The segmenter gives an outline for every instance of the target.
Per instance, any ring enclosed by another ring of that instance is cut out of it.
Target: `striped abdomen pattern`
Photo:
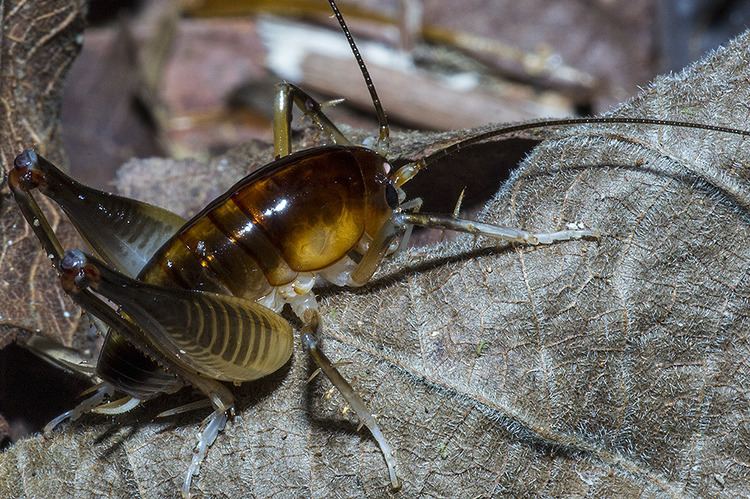
[[[313,272],[327,267],[344,257],[364,235],[366,191],[359,164],[346,149],[307,150],[293,160],[276,162],[271,170],[248,177],[197,215],[157,253],[141,275],[143,281],[165,285],[215,291],[256,299],[268,293],[271,286],[280,286],[293,281],[300,272]]]

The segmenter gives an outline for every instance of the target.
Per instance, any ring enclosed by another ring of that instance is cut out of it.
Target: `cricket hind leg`
[[[65,272],[63,249],[46,216],[30,192],[35,189],[46,190],[45,194],[50,194],[50,188],[68,192],[73,185],[51,164],[29,149],[17,157],[8,179],[9,186],[24,217],[43,246],[47,254],[62,277]],[[178,368],[179,373],[194,386],[209,397],[215,410],[206,420],[194,451],[191,463],[183,483],[182,494],[188,498],[193,476],[197,474],[209,448],[225,425],[228,418],[234,414],[234,397],[220,382],[200,377]],[[86,288],[74,290],[63,285],[64,290],[83,308],[96,316],[111,328],[125,335],[129,341],[139,344],[142,332],[138,326],[120,315],[106,302]],[[112,385],[106,382],[96,386],[93,393],[77,406],[53,419],[45,428],[45,432],[52,431],[57,425],[69,419],[76,419],[86,413],[98,408],[103,412],[124,412],[137,405],[135,397],[126,398],[102,405],[106,397],[111,396],[114,392]],[[122,198],[128,206],[134,206],[134,211],[145,219],[152,218],[163,224],[163,230],[156,239],[168,237],[182,222],[180,218],[158,208]],[[121,266],[132,275],[138,268],[138,262]],[[126,248],[125,253],[113,252],[119,256],[131,257]],[[149,236],[152,244],[155,237]],[[146,352],[155,357],[154,352]]]
[[[61,259],[62,247],[53,244],[53,234],[31,192],[38,191],[57,203],[66,214],[82,238],[86,240],[102,259],[131,276],[135,276],[156,251],[185,223],[184,219],[165,209],[135,200],[103,192],[83,185],[68,176],[53,164],[32,150],[26,150],[15,158],[14,165],[9,174],[9,185],[22,212],[49,254]]]
[[[397,475],[395,454],[393,448],[386,439],[377,422],[365,403],[353,388],[319,347],[317,337],[320,330],[320,318],[317,312],[311,310],[304,314],[305,325],[302,330],[302,344],[316,365],[325,375],[337,389],[360,420],[361,425],[367,426],[380,448],[387,466],[392,489],[397,491],[401,486],[401,482]]]
[[[174,371],[209,398],[214,409],[212,413],[204,422],[193,451],[193,455],[182,485],[181,491],[182,497],[190,497],[190,490],[193,478],[199,471],[209,449],[216,439],[219,432],[223,430],[229,417],[234,417],[234,396],[221,382],[200,376],[173,363],[168,359],[161,358],[166,367]],[[140,326],[123,316],[118,315],[117,311],[109,306],[104,300],[86,287],[71,295],[80,305],[97,316],[110,327],[122,333],[131,339],[137,341],[141,331]],[[67,260],[71,260],[70,253],[66,256]],[[63,270],[67,264],[63,263]]]
[[[203,428],[199,433],[189,468],[186,473],[181,490],[182,497],[190,497],[190,489],[194,475],[199,475],[200,467],[206,456],[208,450],[215,441],[219,432],[223,430],[228,419],[234,416],[234,398],[232,394],[221,382],[211,379],[196,375],[171,363],[167,359],[163,359],[169,367],[177,372],[197,389],[208,397],[214,410],[210,416],[204,420]],[[98,296],[93,294],[89,289],[84,289],[73,295],[74,299],[85,308],[95,314],[111,327],[131,337],[140,334],[138,325],[121,316]]]
[[[47,218],[34,198],[29,191],[38,187],[42,181],[47,184],[49,179],[44,172],[36,168],[40,162],[47,162],[29,150],[17,156],[14,166],[9,175],[9,185],[16,201],[24,217],[29,224],[57,270],[60,271],[63,259],[63,252],[61,243],[52,229]],[[96,412],[104,414],[118,414],[126,412],[140,405],[141,399],[130,395],[115,401],[104,403],[105,399],[113,396],[117,386],[104,380],[83,393],[90,395],[75,407],[57,416],[45,426],[44,433],[48,433],[64,421],[69,420],[74,421],[84,414],[90,412]],[[105,305],[108,310],[113,310]]]

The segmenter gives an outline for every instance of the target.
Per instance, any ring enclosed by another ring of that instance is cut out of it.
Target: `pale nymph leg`
[[[304,318],[305,324],[302,330],[302,342],[304,347],[317,366],[337,389],[357,416],[361,424],[367,427],[379,446],[384,457],[388,470],[392,488],[395,490],[401,488],[401,483],[397,475],[395,454],[393,448],[386,439],[377,422],[366,404],[351,385],[342,375],[320,348],[317,338],[321,328],[319,314],[315,311],[311,310],[306,313]]]

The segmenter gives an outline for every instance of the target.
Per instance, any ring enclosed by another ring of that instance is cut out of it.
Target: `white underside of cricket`
[[[357,264],[347,256],[341,259],[328,267],[319,271],[299,274],[296,279],[289,283],[281,286],[273,287],[269,293],[256,300],[256,302],[278,313],[283,309],[284,305],[288,304],[298,318],[303,318],[306,310],[318,310],[316,297],[312,291],[314,286],[325,282],[339,286],[347,286],[352,285],[350,276]]]
[[[311,291],[315,281],[314,273],[303,273],[298,275],[294,281],[284,285],[271,288],[270,292],[264,296],[255,301],[279,314],[283,308],[288,303],[298,317],[302,317],[301,311],[311,308],[316,309],[317,307],[314,296]]]

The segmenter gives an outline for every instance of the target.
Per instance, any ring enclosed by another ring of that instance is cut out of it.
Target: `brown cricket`
[[[384,259],[404,245],[414,225],[482,235],[505,242],[537,245],[598,236],[598,231],[577,226],[557,232],[537,233],[448,216],[420,213],[421,199],[407,200],[402,187],[421,171],[464,146],[504,134],[536,128],[594,123],[627,123],[698,128],[748,136],[748,131],[695,123],[637,118],[587,118],[544,121],[510,126],[471,137],[395,170],[386,159],[389,137],[388,121],[362,58],[334,1],[328,0],[353,51],[371,95],[380,125],[376,149],[354,145],[322,112],[321,105],[301,89],[289,83],[279,84],[274,113],[274,144],[276,160],[251,173],[187,221],[165,209],[83,186],[30,149],[18,155],[7,179],[19,206],[59,273],[63,289],[87,311],[109,327],[95,370],[100,382],[78,406],[52,420],[45,429],[49,431],[66,419],[75,419],[90,411],[112,414],[127,412],[142,402],[190,385],[204,394],[214,410],[204,423],[182,486],[182,495],[189,496],[192,480],[212,443],[234,412],[235,397],[225,383],[238,384],[267,376],[282,367],[292,355],[294,329],[279,313],[287,304],[302,322],[301,337],[304,348],[375,438],[384,456],[392,489],[400,488],[395,452],[362,399],[322,351],[317,340],[322,324],[313,288],[319,280],[341,286],[361,286],[367,283]],[[36,190],[58,203],[97,256],[75,249],[65,252],[33,196]],[[322,129],[333,144],[292,153],[290,128],[294,105]],[[205,405],[198,402],[166,412],[172,414]]]

